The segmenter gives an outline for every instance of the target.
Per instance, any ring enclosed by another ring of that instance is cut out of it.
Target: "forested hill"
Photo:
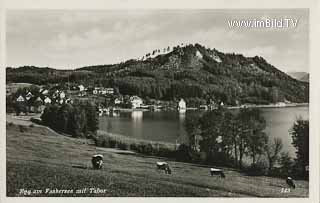
[[[248,103],[263,104],[288,101],[295,102],[309,102],[309,84],[295,79],[274,67],[261,57],[245,57],[241,54],[227,53],[222,53],[215,49],[210,49],[198,44],[181,47],[177,46],[169,49],[164,54],[158,49],[139,59],[132,59],[122,63],[110,65],[104,65],[84,67],[73,71],[60,71],[52,69],[42,69],[33,67],[11,68],[7,68],[7,82],[24,82],[40,84],[72,82],[84,84],[88,86],[95,86],[99,85],[107,87],[118,87],[121,94],[138,95],[144,98],[152,98],[164,100],[171,100],[181,98],[192,100],[223,102],[230,105]]]

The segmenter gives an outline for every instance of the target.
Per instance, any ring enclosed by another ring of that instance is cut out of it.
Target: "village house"
[[[113,94],[114,92],[113,88],[96,87],[95,87],[93,91],[94,96],[95,95],[100,94],[100,95]]]
[[[34,95],[30,92],[28,92],[25,97],[27,101],[28,100],[29,101],[33,96]]]
[[[38,91],[43,95],[48,95],[49,93],[50,92],[46,89],[42,89],[42,88]]]
[[[85,90],[85,87],[83,85],[79,85],[78,88],[79,91],[81,92]]]
[[[51,104],[52,101],[49,97],[45,97],[44,102],[46,104]]]
[[[109,94],[114,94],[114,89],[112,88],[106,88],[106,93]]]
[[[86,94],[86,92],[84,91],[80,92],[79,92],[78,96],[80,97],[84,97]]]
[[[65,101],[65,103],[69,104],[73,104],[73,100],[69,98],[68,97]]]
[[[35,103],[43,104],[43,100],[39,97],[37,97],[35,101]]]
[[[95,95],[97,95],[99,92],[100,88],[96,87],[95,87],[92,93]]]
[[[46,90],[46,89],[42,91],[41,94],[46,95],[50,94],[49,93],[49,90]]]
[[[60,99],[64,99],[66,96],[66,95],[62,90],[59,95]]]
[[[102,87],[99,91],[99,94],[106,95],[107,94],[107,90],[103,88]]]
[[[123,100],[119,99],[121,98],[116,98],[114,101],[115,106],[116,105],[120,105],[119,104],[123,103]]]
[[[136,96],[131,96],[130,98],[130,102],[133,109],[140,108],[143,103],[143,101],[140,97]]]
[[[21,95],[15,100],[18,102],[24,102],[25,100],[23,96]]]

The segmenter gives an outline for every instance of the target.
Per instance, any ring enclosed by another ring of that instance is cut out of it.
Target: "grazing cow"
[[[292,178],[291,177],[287,177],[286,182],[289,186],[291,188],[295,189],[295,187],[296,187],[294,182]]]
[[[165,172],[165,174],[171,174],[171,170],[168,164],[169,163],[163,162],[156,162],[157,168],[159,170],[164,170]]]
[[[219,175],[221,178],[225,178],[226,177],[222,170],[223,169],[210,168],[210,172],[211,176],[215,175]]]
[[[97,155],[93,155],[91,162],[92,161],[93,170],[94,169],[101,169],[103,164],[103,155],[99,154],[95,154]]]

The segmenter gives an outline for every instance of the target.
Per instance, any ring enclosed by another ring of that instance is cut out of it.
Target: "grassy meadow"
[[[210,166],[199,165],[177,162],[164,158],[143,155],[127,150],[95,147],[93,140],[77,139],[61,135],[45,127],[24,123],[19,125],[14,122],[7,123],[6,139],[7,143],[7,196],[112,196],[116,197],[123,196],[154,197],[164,196],[169,197],[308,197],[308,181],[296,181],[297,188],[286,193],[280,192],[287,187],[284,179],[261,176],[257,177],[247,176],[231,169],[224,169],[227,179],[222,179],[217,176],[210,177],[209,172]],[[91,156],[96,153],[104,154],[104,162],[102,170],[92,170],[91,165]],[[172,174],[168,175],[156,170],[156,161],[165,161],[169,163],[172,169]],[[61,193],[49,192],[55,189],[64,190],[74,190],[70,193],[59,192]]]

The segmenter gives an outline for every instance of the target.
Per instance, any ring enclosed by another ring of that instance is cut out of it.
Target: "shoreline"
[[[230,109],[252,108],[284,108],[303,107],[308,107],[309,105],[309,103],[291,103],[283,105],[275,104],[258,105],[254,104],[246,104],[239,106],[224,106],[225,108]],[[152,111],[152,110],[144,108],[138,108],[134,109],[130,108],[114,108],[113,107],[114,111],[127,112],[131,112],[138,111],[145,112]],[[195,111],[209,111],[209,109],[202,109],[194,107],[188,107],[187,106],[186,111],[190,110]],[[176,111],[179,112],[179,110],[177,109],[170,108],[161,110],[157,111],[154,112],[172,111]],[[212,110],[217,109],[217,107],[216,107]]]

